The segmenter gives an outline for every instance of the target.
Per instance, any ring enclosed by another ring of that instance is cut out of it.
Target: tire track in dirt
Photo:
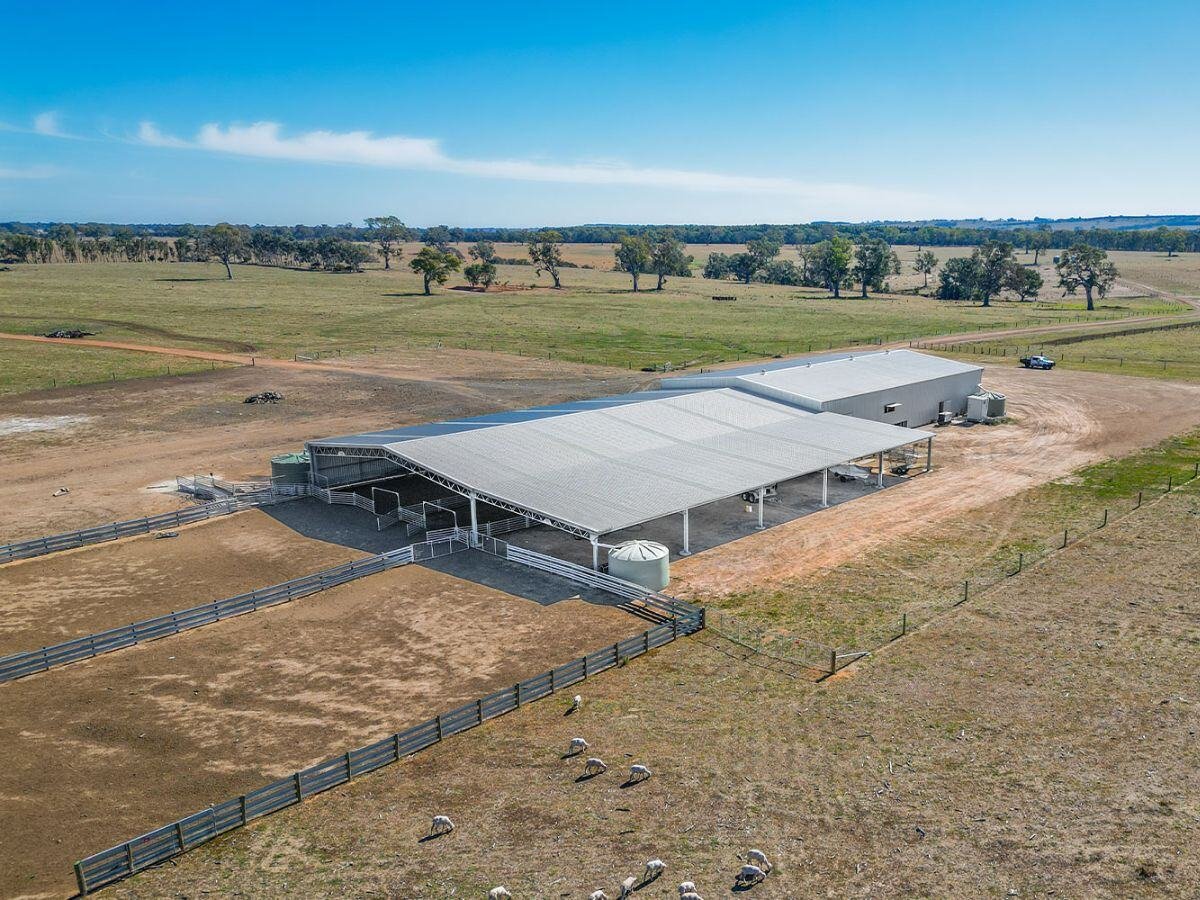
[[[1048,378],[1032,377],[1030,372],[998,366],[985,366],[988,385],[1007,394],[1014,425],[942,429],[935,444],[934,471],[883,492],[876,493],[672,563],[672,591],[689,598],[735,593],[746,588],[806,576],[868,554],[872,548],[897,541],[927,526],[1064,476],[1084,465],[1131,452],[1200,425],[1200,385],[1061,371]],[[996,521],[999,542],[1012,523]]]

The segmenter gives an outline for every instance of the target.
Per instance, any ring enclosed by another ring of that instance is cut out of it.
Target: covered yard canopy
[[[634,402],[439,434],[389,441],[380,434],[309,442],[317,474],[331,455],[382,458],[464,493],[578,534],[597,536],[930,438],[930,433],[831,413],[812,413],[731,388],[682,393],[665,391]]]

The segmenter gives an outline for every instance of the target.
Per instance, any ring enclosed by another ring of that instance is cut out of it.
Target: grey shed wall
[[[959,415],[965,414],[968,396],[978,390],[980,377],[978,372],[964,372],[913,383],[880,391],[865,393],[825,402],[819,406],[823,410],[896,425],[903,422],[912,427],[928,424],[935,421],[939,412],[944,409]],[[891,413],[884,412],[885,404],[900,403],[899,407]]]

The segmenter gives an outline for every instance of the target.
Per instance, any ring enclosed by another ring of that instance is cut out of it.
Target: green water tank
[[[271,462],[272,483],[279,484],[309,484],[310,466],[310,461],[308,453],[304,451],[300,451],[272,457]]]

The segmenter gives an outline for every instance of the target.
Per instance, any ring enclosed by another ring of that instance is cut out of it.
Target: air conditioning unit
[[[941,426],[949,425],[953,421],[954,413],[950,411],[943,411],[938,413],[936,425]]]

